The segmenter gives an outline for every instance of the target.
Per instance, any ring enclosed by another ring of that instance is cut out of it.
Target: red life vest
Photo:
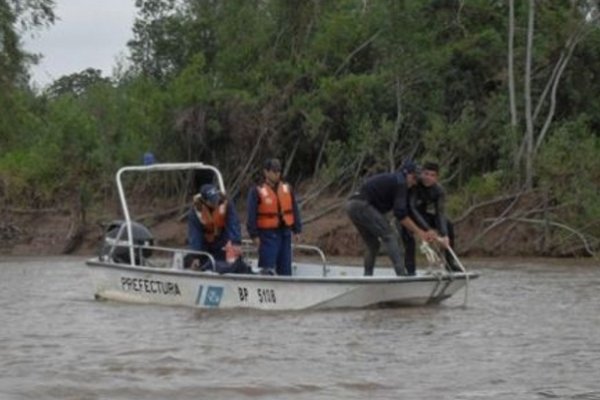
[[[257,218],[257,227],[260,229],[270,229],[279,228],[282,224],[286,227],[292,227],[295,221],[293,210],[293,205],[291,189],[290,185],[286,183],[280,183],[277,188],[277,194],[269,184],[265,183],[257,188],[259,199]]]
[[[226,211],[227,203],[225,201],[213,210],[209,209],[206,205],[202,204],[201,208],[201,212],[196,211],[198,218],[203,226],[204,234],[204,238],[208,243],[212,243],[215,239],[224,229],[226,222]]]

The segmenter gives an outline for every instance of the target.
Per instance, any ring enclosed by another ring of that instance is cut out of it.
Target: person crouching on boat
[[[201,186],[200,192],[193,197],[193,206],[188,213],[188,247],[193,250],[208,252],[214,257],[216,264],[215,269],[219,272],[236,272],[232,266],[240,258],[241,252],[241,231],[239,219],[234,206],[225,197],[214,184],[206,184]],[[184,264],[186,268],[198,270],[212,269],[211,262],[202,262],[202,256],[190,253],[186,257]]]
[[[391,210],[401,225],[428,242],[436,239],[436,234],[433,230],[426,231],[418,227],[408,214],[408,189],[416,184],[418,169],[417,164],[411,160],[406,160],[399,171],[374,175],[365,181],[357,192],[350,197],[346,204],[347,214],[358,231],[367,248],[364,259],[364,276],[373,276],[375,262],[380,246],[380,241],[384,243],[397,275],[407,275],[407,271],[403,265],[403,259],[397,234],[392,228],[385,216]]]
[[[291,275],[292,254],[291,247],[293,233],[297,238],[302,229],[300,213],[291,185],[281,180],[281,162],[277,159],[268,159],[263,166],[263,182],[249,191],[247,202],[247,229],[250,237],[258,248],[259,257],[258,264],[263,274]]]
[[[439,182],[439,164],[432,162],[426,162],[423,166],[418,178],[417,184],[409,189],[409,214],[416,224],[423,229],[428,230],[435,229],[438,233],[440,237],[440,243],[443,248],[454,247],[454,232],[453,225],[448,219],[445,212],[445,191]],[[405,265],[410,276],[415,274],[416,270],[415,261],[415,241],[412,233],[404,227],[399,227],[405,251]],[[452,271],[462,271],[456,263],[450,252],[446,249],[445,256],[446,261],[445,265],[447,270]]]

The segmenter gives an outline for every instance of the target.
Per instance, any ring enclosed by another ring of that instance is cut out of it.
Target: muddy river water
[[[471,282],[467,306],[462,308],[463,292],[439,306],[419,308],[267,313],[252,311],[197,311],[190,309],[95,301],[82,258],[22,259],[0,257],[0,399],[328,399],[600,399],[600,265],[574,263],[570,261],[517,260],[469,261],[465,264],[482,273],[480,278]]]

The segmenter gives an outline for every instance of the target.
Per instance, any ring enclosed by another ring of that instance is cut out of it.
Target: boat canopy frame
[[[122,181],[122,176],[127,172],[146,172],[169,171],[209,170],[215,174],[220,191],[224,194],[226,193],[221,173],[217,168],[211,165],[200,162],[190,162],[186,163],[159,163],[155,164],[123,167],[119,169],[116,175],[116,182],[128,238],[127,239],[130,256],[130,265],[135,266],[134,249],[135,247],[133,239],[131,217]]]

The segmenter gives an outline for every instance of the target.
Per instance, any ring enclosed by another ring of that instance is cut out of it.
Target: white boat
[[[421,272],[415,276],[396,277],[392,268],[376,268],[376,276],[362,276],[362,268],[329,264],[321,250],[313,246],[298,246],[297,250],[308,250],[316,252],[321,258],[318,262],[294,261],[292,276],[270,276],[251,273],[245,274],[222,274],[212,271],[195,271],[181,268],[183,256],[191,250],[156,246],[144,237],[136,238],[136,231],[141,227],[131,220],[121,178],[125,172],[133,171],[144,172],[178,170],[211,170],[215,175],[217,182],[224,194],[223,180],[220,173],[215,167],[201,163],[179,163],[125,167],[119,170],[116,178],[124,219],[121,225],[112,230],[114,236],[105,238],[104,249],[99,256],[86,262],[92,277],[96,298],[127,302],[220,309],[249,308],[267,310],[289,310],[374,307],[383,306],[419,306],[440,303],[464,287],[479,274],[472,272],[451,273],[440,269]],[[198,252],[203,254],[215,264],[209,254]],[[255,266],[255,261],[249,261]]]

